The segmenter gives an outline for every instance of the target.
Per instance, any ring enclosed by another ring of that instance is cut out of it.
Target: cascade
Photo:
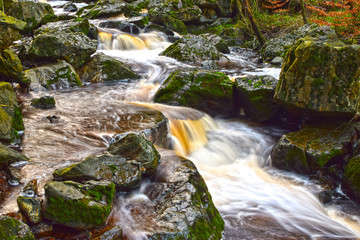
[[[99,44],[98,49],[101,50],[136,50],[151,49],[155,49],[162,46],[164,44],[168,44],[164,37],[160,33],[156,32],[148,33],[141,33],[138,35],[134,35],[122,32],[118,30],[114,29],[99,29],[99,33],[98,36],[99,40]]]

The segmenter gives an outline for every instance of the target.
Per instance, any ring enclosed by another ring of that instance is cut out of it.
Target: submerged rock
[[[334,32],[326,32],[322,35],[316,32],[314,36],[308,36],[298,41],[289,51],[286,56],[274,97],[275,101],[291,113],[306,115],[310,117],[325,117],[348,118],[352,117],[358,110],[360,85],[360,45],[347,45],[340,41]]]
[[[211,196],[203,179],[192,162],[176,155],[172,152],[168,151],[161,151],[162,161],[154,177],[154,181],[146,190],[147,195],[155,205],[154,210],[155,215],[153,220],[154,224],[149,227],[149,224],[142,225],[145,232],[149,232],[149,239],[221,239],[224,227],[224,223],[218,211],[213,204]]]
[[[128,161],[134,160],[135,163],[139,164],[140,169],[143,174],[148,175],[155,173],[158,164],[160,159],[160,155],[151,142],[145,138],[140,135],[136,134],[130,133],[118,141],[117,141],[109,146],[108,150],[111,154],[123,156]]]
[[[340,166],[342,165],[341,158],[350,151],[346,146],[350,143],[352,136],[354,136],[356,132],[354,128],[357,124],[349,124],[345,123],[340,125],[333,125],[316,128],[305,128],[299,131],[286,134],[276,143],[271,153],[272,162],[274,166],[282,169],[291,170],[300,173],[311,173],[321,168],[328,167],[332,164],[336,164]]]
[[[84,65],[93,53],[95,53],[97,46],[97,41],[93,40],[86,36],[89,30],[89,24],[87,20],[81,22],[71,21],[66,21],[54,23],[48,23],[40,28],[28,52],[28,57],[33,60],[50,60],[55,61],[59,59],[65,60],[71,64],[77,69]]]
[[[39,26],[45,17],[49,14],[54,14],[54,12],[50,4],[46,3],[37,2],[29,1],[20,1],[18,2],[14,2],[10,5],[8,10],[6,13],[9,15],[26,22],[27,24],[25,30],[29,31],[30,30],[34,29]]]
[[[172,105],[188,106],[208,113],[213,115],[217,114],[228,115],[232,113],[232,90],[233,82],[224,74],[220,72],[204,70],[193,70],[191,71],[177,70],[170,75],[156,93],[154,99],[155,102],[164,103]]]
[[[8,141],[12,141],[19,138],[18,131],[24,130],[23,120],[21,111],[21,107],[17,100],[15,93],[10,83],[6,82],[0,82],[0,123],[1,121],[0,128],[0,140]]]
[[[88,229],[103,225],[106,221],[112,209],[112,203],[115,191],[115,184],[108,181],[96,182],[98,181],[89,181],[84,184],[69,181],[63,182],[48,182],[45,186],[46,205],[43,214],[45,218],[70,227],[81,229]]]
[[[248,76],[244,77],[239,77],[235,79],[235,94],[234,92],[236,110],[238,111],[240,107],[245,107],[245,113],[254,120],[260,122],[268,121],[276,114],[278,109],[278,105],[273,102],[274,93],[278,80],[271,76]]]
[[[229,53],[230,51],[224,40],[219,37],[219,36],[211,34],[203,34],[198,36],[194,35],[187,35],[170,46],[162,53],[162,55],[174,58],[180,61],[186,61],[197,62],[199,63],[206,60],[219,60],[225,56],[220,53]]]
[[[54,97],[50,96],[44,96],[44,97],[32,99],[30,105],[36,108],[46,109],[50,109],[55,107],[55,101]]]
[[[2,215],[1,217],[0,215],[0,239],[8,239],[35,240],[35,238],[29,226],[18,220],[9,216]]]
[[[100,52],[93,56],[92,56],[90,61],[84,66],[79,70],[79,74],[82,81],[95,83],[102,82],[118,80],[131,79],[137,79],[141,77],[132,71],[132,70],[125,66],[125,64],[115,59]]]
[[[70,64],[65,61],[60,61],[57,63],[49,64],[27,70],[25,72],[25,76],[31,80],[30,88],[33,90],[38,91],[46,89],[65,89],[78,86],[82,86],[82,83],[74,68]]]
[[[122,191],[129,191],[134,189],[139,186],[142,178],[142,172],[140,169],[143,167],[135,161],[128,161],[123,157],[119,155],[103,155],[98,157],[92,156],[89,157],[79,163],[75,164],[56,170],[53,174],[53,178],[56,180],[72,180],[76,181],[87,180],[105,180],[112,181],[116,186],[117,190]]]

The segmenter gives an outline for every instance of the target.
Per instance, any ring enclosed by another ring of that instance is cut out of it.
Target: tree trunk
[[[249,6],[248,0],[241,0],[242,1],[242,5],[240,1],[240,0],[236,0],[240,14],[242,14],[242,6],[243,6],[245,13],[251,25],[251,27],[257,39],[261,46],[263,46],[265,42],[265,41],[260,31],[252,14],[251,10]]]
[[[308,23],[306,15],[306,10],[304,0],[300,0],[301,10],[304,23],[306,24]]]

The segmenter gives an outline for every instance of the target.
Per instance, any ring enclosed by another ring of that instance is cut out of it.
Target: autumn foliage
[[[319,1],[317,6],[307,5],[307,8],[313,12],[313,17],[309,20],[320,25],[325,25],[334,26],[337,31],[341,34],[347,37],[360,37],[360,0],[322,0],[324,1]]]
[[[288,12],[289,10],[289,9],[285,7],[289,4],[290,0],[266,0],[263,4],[262,6],[267,9],[271,12]]]

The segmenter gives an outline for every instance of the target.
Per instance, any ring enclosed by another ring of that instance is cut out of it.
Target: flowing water
[[[277,138],[287,131],[275,127],[259,125],[238,119],[213,119],[205,114],[190,108],[165,106],[151,102],[156,90],[171,72],[181,67],[190,68],[199,66],[182,63],[159,55],[169,43],[159,34],[154,33],[134,36],[106,28],[100,35],[101,42],[99,50],[126,63],[143,76],[141,80],[108,84],[88,85],[80,89],[31,93],[22,97],[25,106],[24,117],[26,131],[23,141],[23,152],[33,160],[22,169],[23,182],[37,177],[42,185],[51,178],[51,174],[54,169],[80,160],[88,155],[98,153],[106,149],[116,134],[136,129],[147,128],[150,122],[135,112],[146,112],[146,116],[156,117],[156,111],[148,111],[148,107],[160,111],[169,119],[169,126],[174,149],[178,154],[186,156],[193,161],[204,178],[215,203],[226,223],[222,239],[360,239],[360,218],[354,215],[344,213],[336,206],[324,206],[317,197],[320,187],[302,177],[273,169],[269,157],[271,149]],[[113,214],[129,239],[143,239],[145,235],[137,226],[127,206],[136,203],[142,204],[150,201],[143,193],[146,183],[135,194],[120,197]],[[268,74],[278,77],[280,70],[259,65],[250,60],[249,51],[242,49],[235,49],[228,55],[229,61],[221,70],[231,77],[244,74]],[[35,110],[28,107],[31,98],[52,94],[57,102],[56,110]],[[16,197],[20,187],[15,187],[3,205],[0,212],[10,212],[16,209]],[[48,116],[57,116],[57,123],[53,124],[48,121]]]

